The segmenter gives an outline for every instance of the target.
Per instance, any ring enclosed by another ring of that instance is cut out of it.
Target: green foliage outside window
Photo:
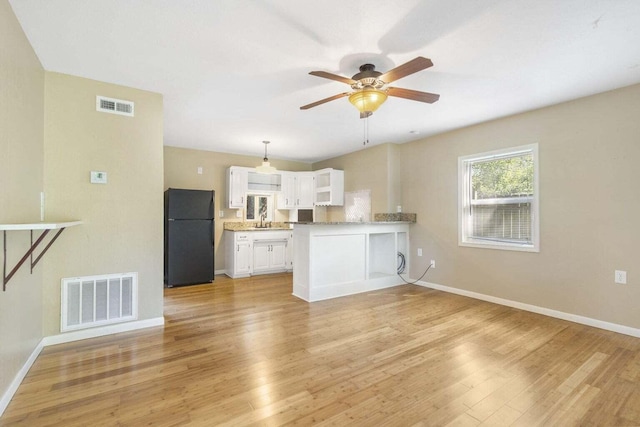
[[[512,157],[474,162],[471,166],[471,173],[472,199],[477,200],[510,197],[532,196],[534,175],[533,170],[533,156],[529,154]]]

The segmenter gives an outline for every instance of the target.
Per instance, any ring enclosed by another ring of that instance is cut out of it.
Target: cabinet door
[[[284,270],[287,268],[286,261],[287,257],[286,256],[287,242],[273,242],[270,246],[270,268],[280,270]]]
[[[253,252],[253,271],[254,273],[270,269],[270,243],[254,243]]]
[[[291,233],[288,238],[286,250],[285,255],[285,262],[287,270],[292,270],[293,268],[293,233]]]
[[[281,178],[281,191],[278,196],[278,209],[294,209],[296,201],[296,177],[294,173],[282,173]]]
[[[230,167],[228,173],[228,193],[229,208],[244,208],[248,182],[248,174],[247,170],[234,167]]]
[[[308,173],[304,172],[302,173],[298,173],[296,177],[297,178],[296,185],[297,192],[296,197],[296,207],[303,209],[313,208],[315,196],[314,173],[312,172]]]
[[[251,261],[252,255],[251,244],[248,242],[236,242],[235,270],[235,274],[251,274]]]

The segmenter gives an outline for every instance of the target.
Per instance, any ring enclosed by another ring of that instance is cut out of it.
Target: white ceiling
[[[393,86],[441,94],[440,100],[433,105],[391,97],[369,120],[369,144],[402,143],[469,125],[633,84],[640,83],[640,0],[349,0],[262,0],[9,0],[44,69],[157,92],[164,95],[164,145],[261,156],[263,152],[262,140],[270,140],[269,157],[309,162],[363,149],[364,121],[345,97],[302,112],[298,107],[349,90],[346,84],[308,75],[310,71],[321,70],[351,77],[362,63],[370,62],[383,72],[421,55],[432,59],[435,66],[394,82]]]

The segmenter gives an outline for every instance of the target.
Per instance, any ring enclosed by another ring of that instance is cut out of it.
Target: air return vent
[[[62,279],[61,298],[61,331],[63,332],[128,321],[137,319],[137,272],[130,273],[68,278]]]
[[[97,111],[123,115],[134,117],[134,103],[131,101],[120,100],[101,96],[96,96],[96,107]]]

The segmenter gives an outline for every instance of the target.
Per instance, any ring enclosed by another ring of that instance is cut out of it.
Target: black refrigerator
[[[164,235],[165,239],[164,256],[164,283],[168,287],[206,283],[214,281],[214,191],[178,189],[169,188],[164,194],[165,216]]]

